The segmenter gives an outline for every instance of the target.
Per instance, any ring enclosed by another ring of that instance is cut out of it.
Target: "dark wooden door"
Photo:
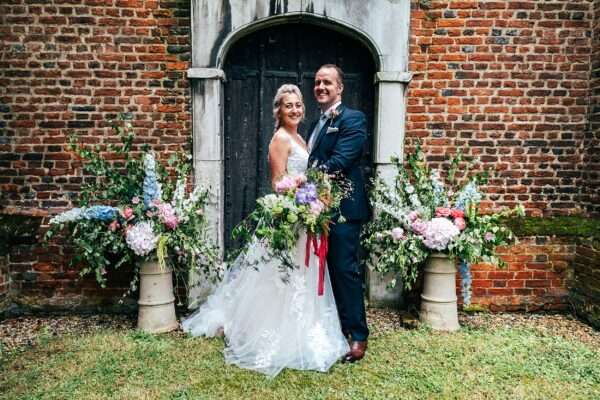
[[[344,104],[363,111],[368,117],[369,137],[363,161],[366,175],[371,176],[371,165],[372,133],[374,106],[374,62],[369,50],[355,40],[334,31],[308,24],[291,23],[261,30],[243,38],[233,45],[226,58],[224,68],[226,76],[225,91],[225,216],[225,245],[227,249],[237,245],[231,238],[231,230],[254,209],[257,198],[271,191],[267,157],[268,147],[273,131],[272,100],[277,90],[282,84],[291,83],[298,85],[303,93],[306,106],[306,118],[300,129],[302,136],[308,136],[308,125],[319,116],[320,111],[312,93],[315,72],[318,67],[326,63],[335,63],[345,71]]]

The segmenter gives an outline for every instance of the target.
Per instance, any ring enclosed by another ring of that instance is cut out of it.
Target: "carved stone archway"
[[[376,95],[376,111],[374,122],[373,162],[377,171],[385,177],[391,169],[390,156],[403,154],[405,122],[405,91],[411,75],[408,71],[408,53],[410,10],[410,0],[364,0],[360,2],[353,0],[193,0],[192,5],[192,66],[188,71],[192,89],[193,135],[193,153],[196,182],[210,186],[214,195],[207,212],[213,234],[219,245],[223,245],[224,176],[223,125],[223,83],[226,78],[222,68],[227,51],[238,39],[257,30],[273,25],[299,21],[319,25],[348,34],[363,43],[373,53],[377,70],[373,79]],[[371,274],[369,281],[369,296],[372,303],[394,301],[398,295],[385,290],[385,284],[376,274]],[[203,296],[201,289],[191,297]]]

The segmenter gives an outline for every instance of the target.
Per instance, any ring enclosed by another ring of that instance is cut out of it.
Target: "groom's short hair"
[[[334,64],[324,64],[318,69],[320,70],[326,68],[332,69],[336,70],[338,77],[338,84],[343,85],[344,81],[344,73],[342,69],[338,66]]]

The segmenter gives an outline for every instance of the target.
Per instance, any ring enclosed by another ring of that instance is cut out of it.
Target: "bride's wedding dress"
[[[222,327],[224,331],[226,344],[224,352],[226,362],[263,373],[271,377],[275,376],[284,368],[307,370],[327,371],[334,363],[349,351],[348,342],[342,333],[328,272],[325,276],[325,289],[323,295],[318,296],[318,258],[311,253],[309,267],[305,266],[306,234],[302,234],[296,245],[294,257],[298,267],[290,271],[288,278],[283,282],[279,259],[269,258],[265,245],[257,240],[251,241],[246,252],[237,258],[216,290],[196,312],[182,322],[183,330],[195,336],[215,336]],[[288,175],[305,173],[309,154],[295,141],[291,139],[292,145],[287,164]]]

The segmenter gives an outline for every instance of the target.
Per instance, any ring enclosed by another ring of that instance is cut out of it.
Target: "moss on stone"
[[[554,217],[534,217],[512,218],[506,221],[508,226],[512,229],[515,234],[520,237],[531,236],[557,236],[576,237],[593,239],[595,241],[600,241],[600,220],[578,216],[558,216]]]
[[[36,244],[38,231],[41,223],[42,218],[40,217],[17,215],[12,215],[0,214],[0,256],[8,254],[9,251],[12,246],[22,244]]]
[[[476,304],[470,304],[462,307],[462,311],[468,314],[484,313],[488,313],[489,309],[484,305]]]

